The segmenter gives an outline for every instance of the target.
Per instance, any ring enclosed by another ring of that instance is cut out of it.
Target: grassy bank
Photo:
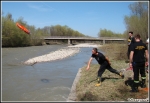
[[[97,72],[99,68],[99,64],[91,64],[90,69],[91,70],[86,71],[86,66],[81,69],[81,75],[79,81],[77,82],[76,89],[77,100],[75,101],[128,101],[128,98],[140,99],[144,99],[148,98],[148,92],[143,89],[139,88],[141,92],[137,93],[133,93],[129,92],[131,90],[131,86],[130,86],[132,81],[131,79],[133,75],[131,70],[124,72],[125,78],[123,79],[117,75],[112,73],[107,70],[103,73],[102,78],[102,85],[98,87],[94,87],[97,82]],[[99,50],[102,50],[105,54],[105,55],[109,57],[111,64],[112,67],[120,71],[123,69],[125,69],[128,67],[128,63],[125,63],[125,60],[127,60],[127,53],[126,55],[127,49],[127,45],[119,44],[108,44],[110,45],[105,45],[99,48]],[[148,79],[147,80],[147,85],[148,83]],[[90,50],[89,52],[91,52]],[[148,78],[148,76],[146,77]]]

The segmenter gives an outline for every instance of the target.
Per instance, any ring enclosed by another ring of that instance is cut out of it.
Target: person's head
[[[138,34],[137,33],[134,37],[136,41],[140,41],[141,39],[140,35]]]
[[[133,36],[133,32],[131,30],[129,33],[129,36]]]
[[[97,48],[93,48],[92,53],[92,54],[96,54],[98,52]]]

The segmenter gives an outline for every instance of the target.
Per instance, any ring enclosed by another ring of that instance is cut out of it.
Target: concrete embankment
[[[71,89],[70,93],[67,99],[67,102],[72,101],[76,101],[77,98],[76,93],[76,85],[80,77],[81,73],[81,68],[79,68],[78,72],[75,78],[72,86]]]

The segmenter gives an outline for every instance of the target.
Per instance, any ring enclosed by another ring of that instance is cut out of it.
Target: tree
[[[30,39],[29,35],[28,35],[17,27],[16,24],[12,18],[12,16],[9,12],[7,15],[2,17],[2,46],[5,47],[17,47],[26,46],[30,45]],[[24,19],[19,19],[19,22],[26,23],[22,20]]]
[[[15,21],[12,19],[12,14],[8,13],[5,17],[3,14],[5,13],[2,13],[2,47],[17,47],[26,46],[37,45],[41,45],[43,41],[42,38],[44,36],[86,36],[74,30],[65,25],[65,26],[58,25],[54,26],[45,26],[44,28],[40,28],[36,29],[34,25],[32,26],[27,24],[27,22],[23,20],[23,17],[18,17],[20,18]],[[26,27],[30,32],[30,35],[27,34],[19,28],[16,25],[17,22],[22,25]]]
[[[125,16],[125,17],[124,19],[127,31],[133,31],[135,35],[136,34],[140,34],[143,41],[147,41],[146,40],[148,37],[148,3],[146,2],[137,2],[129,5],[129,9],[131,10],[131,15],[129,16]]]
[[[57,25],[55,26],[51,26],[50,28],[50,32],[51,36],[86,36],[81,33],[79,33],[79,32],[72,29],[65,25],[66,26]]]
[[[111,31],[111,30],[104,29],[100,29],[99,33],[98,34],[99,37],[122,37],[120,38],[124,37],[124,35],[120,33],[116,33]]]

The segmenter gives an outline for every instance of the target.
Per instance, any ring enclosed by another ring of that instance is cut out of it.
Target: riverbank
[[[112,73],[107,70],[104,72],[102,80],[102,85],[98,87],[93,86],[97,83],[97,72],[99,68],[99,65],[97,64],[91,64],[90,69],[91,70],[86,71],[86,66],[80,68],[74,81],[72,86],[71,91],[68,97],[67,101],[129,101],[129,98],[142,99],[147,99],[148,97],[148,91],[147,89],[143,89],[139,87],[140,92],[135,94],[135,93],[128,92],[131,90],[131,83],[133,82],[132,78],[133,70],[123,71],[125,78],[123,79],[117,75]],[[126,49],[125,45],[114,45],[115,44],[108,46],[109,45],[104,45],[106,46],[99,49],[102,50],[103,50],[108,57],[110,57],[111,66],[115,69],[119,71],[121,71],[125,69],[129,66],[128,63],[125,63],[125,59],[122,55],[126,54],[125,53],[125,49]],[[148,73],[147,76],[146,83],[147,85],[149,84]],[[121,51],[121,53],[119,52],[117,51]]]
[[[98,47],[98,45],[90,43],[83,43],[85,44],[80,44],[71,46],[65,47],[49,53],[47,54],[42,55],[37,57],[31,58],[24,62],[24,64],[29,65],[33,65],[40,62],[46,62],[50,61],[59,60],[66,58],[70,56],[72,56],[79,52],[80,52],[80,48],[83,47]]]

